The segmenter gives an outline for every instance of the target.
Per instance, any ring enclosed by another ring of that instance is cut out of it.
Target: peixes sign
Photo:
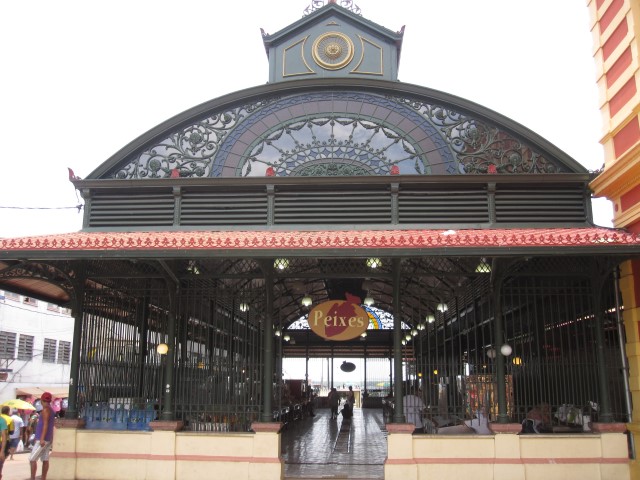
[[[367,313],[360,305],[344,300],[330,300],[317,305],[310,311],[308,318],[308,322],[312,331],[318,335],[326,339],[338,341],[344,341],[356,338],[362,334],[368,327],[369,323],[369,318]]]

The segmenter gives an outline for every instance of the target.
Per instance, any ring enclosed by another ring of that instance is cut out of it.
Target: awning
[[[31,396],[39,398],[44,392],[50,392],[54,398],[67,398],[69,395],[69,387],[50,387],[44,386],[42,387],[30,387],[16,388],[16,396]]]
[[[203,255],[211,251],[232,253],[252,251],[268,254],[284,250],[294,253],[307,254],[311,251],[326,251],[352,253],[356,250],[376,249],[384,253],[402,250],[413,251],[460,253],[479,249],[488,254],[493,254],[575,249],[577,253],[626,251],[636,253],[640,252],[640,236],[623,230],[600,227],[579,227],[575,228],[519,228],[446,230],[442,229],[422,230],[395,230],[245,231],[168,231],[146,232],[84,232],[28,237],[0,239],[0,258],[12,258],[28,252],[48,253],[56,257],[70,257],[91,256],[98,252],[102,258],[119,257],[128,252],[135,254],[189,256],[201,251]]]

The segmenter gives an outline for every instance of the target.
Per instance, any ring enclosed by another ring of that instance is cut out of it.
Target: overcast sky
[[[1,9],[0,52],[3,77],[0,93],[0,124],[3,172],[0,190],[0,238],[81,230],[83,216],[73,207],[83,202],[68,180],[67,166],[83,178],[128,142],[167,119],[200,103],[237,90],[263,84],[268,80],[268,64],[259,28],[271,34],[299,19],[311,0],[261,1],[166,0],[58,1],[3,2]],[[395,31],[406,25],[399,72],[400,80],[457,95],[499,112],[535,131],[592,171],[603,166],[602,134],[588,11],[584,0],[539,0],[535,2],[512,0],[357,0],[364,17]],[[596,207],[596,224],[611,226],[611,207]]]

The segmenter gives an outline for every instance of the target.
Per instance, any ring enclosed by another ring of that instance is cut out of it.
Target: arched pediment
[[[159,125],[126,146],[93,172],[87,178],[133,179],[183,177],[307,176],[336,176],[401,174],[430,175],[570,173],[585,173],[584,167],[538,135],[504,116],[461,98],[418,86],[377,80],[366,81],[336,80],[286,82],[239,91],[193,108]]]

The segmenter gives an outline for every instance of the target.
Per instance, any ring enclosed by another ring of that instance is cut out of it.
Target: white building
[[[10,292],[0,290],[0,402],[13,398],[21,394],[30,394],[37,398],[39,392],[46,390],[51,391],[55,397],[66,397],[69,383],[74,320],[69,309]]]

